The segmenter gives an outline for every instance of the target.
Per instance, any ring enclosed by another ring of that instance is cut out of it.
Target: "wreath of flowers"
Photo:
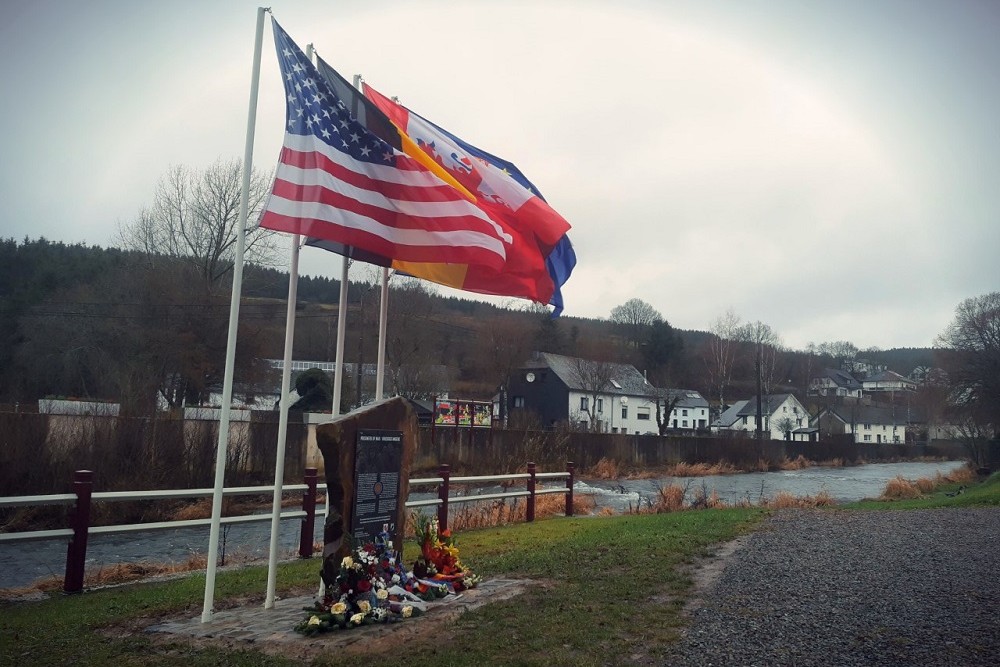
[[[480,577],[474,573],[461,562],[458,548],[451,530],[439,530],[438,518],[417,514],[414,518],[416,538],[421,550],[421,555],[414,563],[412,569],[414,576],[421,582],[429,581],[446,585],[449,591],[456,592],[475,587],[480,582]]]
[[[327,590],[324,600],[304,609],[309,615],[295,627],[295,631],[308,635],[367,624],[388,622],[422,614],[421,602],[409,593],[413,588],[412,575],[406,572],[385,527],[374,542],[356,548],[342,559],[335,581]]]

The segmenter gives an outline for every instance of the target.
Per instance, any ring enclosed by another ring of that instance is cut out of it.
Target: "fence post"
[[[89,528],[89,522],[93,477],[93,472],[88,470],[78,470],[74,472],[73,483],[73,491],[77,497],[70,516],[70,528],[75,532],[68,543],[66,565],[64,581],[64,594],[78,593],[83,590],[84,574]]]
[[[313,553],[314,534],[316,510],[317,486],[317,468],[308,467],[305,470],[304,483],[308,486],[303,495],[302,508],[307,515],[302,521],[300,535],[299,558],[310,558]]]
[[[444,531],[448,529],[448,506],[450,479],[450,466],[447,464],[441,464],[439,468],[439,475],[443,480],[438,489],[438,497],[441,502],[438,506],[438,517],[439,531]]]
[[[565,513],[568,518],[574,515],[574,501],[573,497],[574,479],[574,463],[568,460],[567,465],[568,476],[566,484],[567,488],[566,497],[566,508]]]
[[[535,510],[536,470],[536,464],[528,461],[527,466],[529,477],[527,483],[527,489],[529,493],[527,498],[526,517],[526,522],[533,522],[535,517]]]

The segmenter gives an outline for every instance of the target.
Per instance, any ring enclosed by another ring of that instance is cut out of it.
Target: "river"
[[[824,490],[838,502],[849,502],[879,495],[890,479],[899,476],[909,479],[932,477],[938,472],[945,474],[960,466],[962,461],[945,462],[911,462],[884,464],[869,464],[853,467],[813,467],[800,470],[687,478],[667,478],[613,481],[578,480],[574,488],[577,494],[593,494],[598,508],[608,507],[618,513],[637,506],[646,498],[655,496],[657,489],[673,483],[688,488],[690,494],[705,487],[709,493],[714,489],[722,501],[733,503],[747,499],[755,503],[763,496],[772,497],[780,491],[798,495],[815,495]],[[91,535],[88,541],[87,567],[88,571],[112,564],[126,562],[184,562],[193,554],[207,553],[208,527],[111,535]],[[46,576],[62,576],[65,570],[66,544],[62,539],[0,544],[0,588],[20,587]],[[224,530],[225,549],[230,554],[237,554],[240,559],[266,559],[269,541],[270,521],[235,525]],[[283,556],[291,557],[297,550],[299,535],[299,520],[281,522],[279,545]],[[322,519],[317,518],[316,540],[322,537]]]

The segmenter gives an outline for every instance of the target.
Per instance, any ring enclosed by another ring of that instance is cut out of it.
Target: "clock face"
[[[526,381],[530,383],[535,381],[535,374],[531,372],[528,372],[525,377]]]

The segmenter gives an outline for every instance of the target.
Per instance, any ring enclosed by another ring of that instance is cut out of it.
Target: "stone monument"
[[[319,426],[316,432],[317,444],[323,455],[328,493],[329,513],[325,524],[322,575],[323,581],[329,586],[335,581],[342,560],[355,546],[374,541],[374,537],[386,529],[392,537],[394,548],[401,550],[406,518],[405,502],[408,495],[409,475],[417,442],[418,430],[416,414],[408,401],[400,397],[394,397],[358,409]]]

